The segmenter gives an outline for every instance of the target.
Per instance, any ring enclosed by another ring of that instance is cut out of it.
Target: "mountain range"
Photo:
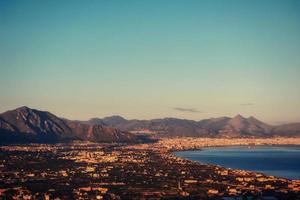
[[[270,137],[277,136],[296,137],[300,136],[300,123],[287,124],[278,126],[269,125],[253,117],[246,118],[240,115],[238,115],[232,118],[228,117],[213,118],[198,121],[173,118],[169,118],[146,120],[128,120],[120,116],[114,116],[102,118],[93,118],[87,121],[70,120],[58,117],[49,112],[32,109],[24,106],[14,110],[6,111],[0,115],[0,143],[48,142],[60,142],[74,140],[81,140],[99,142],[141,142],[148,138],[177,137],[223,137],[227,138],[240,137]]]
[[[120,130],[138,133],[145,133],[154,135],[158,137],[224,137],[228,138],[235,137],[271,137],[275,136],[290,137],[296,137],[300,136],[300,123],[293,123],[276,126],[270,125],[259,120],[252,116],[247,118],[237,114],[234,118],[227,117],[211,118],[198,121],[183,119],[169,118],[146,120],[128,120],[119,116],[114,116],[102,118],[93,118],[87,121],[81,122],[88,124],[103,124],[114,127]]]

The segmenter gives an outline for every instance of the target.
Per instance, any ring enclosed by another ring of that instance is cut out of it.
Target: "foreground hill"
[[[74,140],[85,140],[99,142],[132,142],[137,140],[136,136],[130,133],[118,130],[114,128],[106,126],[102,124],[85,124],[78,121],[72,121],[60,118],[48,112],[31,109],[27,107],[22,107],[0,114],[0,142],[52,142]]]
[[[126,131],[144,133],[151,133],[158,137],[176,137],[180,136],[203,137],[262,137],[285,136],[300,136],[300,123],[282,125],[280,126],[275,126],[269,125],[253,117],[246,118],[240,115],[238,115],[232,118],[228,117],[213,118],[197,121],[182,119],[170,118],[147,120],[127,120],[119,116],[106,117],[102,119],[98,118],[95,118],[84,123],[95,124],[105,124]]]

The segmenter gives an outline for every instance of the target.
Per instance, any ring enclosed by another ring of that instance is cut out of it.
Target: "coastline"
[[[239,149],[248,149],[248,146],[230,146],[206,147],[200,150],[192,150],[174,151],[171,153],[175,156],[182,158],[202,164],[206,164],[229,169],[234,170],[245,170],[250,172],[263,174],[266,176],[273,176],[290,180],[300,180],[299,173],[299,167],[291,169],[287,166],[299,166],[293,162],[287,154],[286,162],[285,166],[281,167],[276,167],[274,168],[268,164],[270,163],[274,163],[274,158],[268,157],[268,154],[265,154],[267,162],[263,160],[259,157],[264,153],[260,153],[258,157],[254,155],[256,150],[260,152],[265,148],[269,149],[286,148],[295,148],[299,149],[300,145],[291,145],[258,145],[246,151],[247,152],[249,151],[254,153],[250,163],[243,158],[249,154],[244,155],[243,153],[239,154]],[[228,148],[230,152],[233,151],[234,153],[234,158],[225,152],[224,153],[225,158],[223,160],[223,150],[227,149]],[[239,156],[239,163],[231,160],[238,158],[235,156]],[[278,159],[285,159],[285,156],[278,155]],[[199,157],[194,155],[193,151],[199,152]],[[205,151],[210,152],[212,148],[213,154],[205,153]],[[294,156],[295,159],[299,158],[299,154]],[[254,163],[265,163],[258,165]],[[217,153],[217,157],[214,157],[215,153]],[[201,154],[205,157],[201,159]],[[212,157],[209,159],[205,156]],[[200,151],[204,151],[203,155]],[[242,164],[247,163],[249,164]],[[289,162],[289,164],[286,163]]]
[[[269,145],[300,145],[300,138],[283,137],[265,138],[231,138],[233,139],[225,138],[199,138],[186,137],[182,138],[160,139],[152,148],[161,148],[171,152],[175,151],[194,150],[200,150],[205,147],[216,147],[237,146],[260,146],[264,145],[268,146]]]
[[[205,164],[207,163],[200,162],[177,156],[174,152],[183,151],[200,151],[204,148],[217,147],[222,147],[245,146],[295,146],[300,145],[300,138],[288,137],[261,138],[231,138],[233,139],[225,138],[201,138],[186,137],[182,138],[165,138],[161,139],[156,143],[151,145],[147,144],[137,145],[133,148],[143,149],[147,149],[156,151],[162,154],[166,153],[179,159],[188,161],[197,164]],[[249,170],[233,169],[229,170],[236,171],[246,171],[250,173],[262,175],[266,177],[273,177],[275,176],[265,174],[263,173]],[[220,165],[212,164],[206,164],[212,166],[222,168],[228,170],[230,169]],[[287,178],[277,177],[279,179],[291,180]],[[300,181],[298,178],[296,181]]]

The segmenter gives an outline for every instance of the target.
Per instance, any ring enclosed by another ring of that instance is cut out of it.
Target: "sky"
[[[170,1],[160,0],[143,1],[139,0],[119,1],[115,0],[105,1],[88,0],[84,1],[50,0],[46,1],[32,0],[2,0],[0,4],[0,113],[24,105],[38,109],[47,110],[59,116],[74,119],[85,119],[115,115],[120,115],[129,119],[144,119],[174,117],[198,120],[211,117],[243,115],[247,117],[253,116],[272,124],[300,121],[300,0],[253,0],[249,1],[233,0],[174,0]]]

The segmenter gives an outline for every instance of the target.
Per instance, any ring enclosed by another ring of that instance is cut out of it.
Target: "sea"
[[[296,179],[300,180],[300,146],[241,146],[219,147],[214,147],[204,148],[201,150],[186,151],[182,151],[174,152],[175,155],[184,158],[202,163],[218,165],[224,167],[234,169],[240,169],[263,173],[269,175],[290,179]]]

